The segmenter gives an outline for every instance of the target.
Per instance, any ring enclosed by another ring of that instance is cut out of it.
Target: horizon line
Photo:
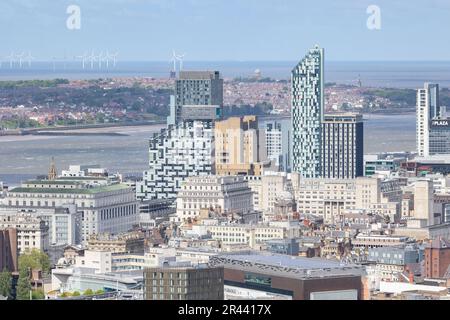
[[[365,60],[335,60],[331,59],[325,61],[325,63],[330,62],[438,62],[444,63],[450,62],[450,59],[446,60],[426,60],[408,59],[402,60],[398,59],[388,60],[375,60],[371,59]],[[231,62],[245,63],[246,62],[295,62],[300,60],[252,60],[230,59],[208,60],[203,60],[198,59],[194,60],[184,60],[183,62]],[[156,62],[173,63],[173,60],[154,60],[132,59],[118,59],[117,63],[122,62]],[[56,61],[61,62],[79,62],[79,59],[66,59],[62,58],[57,60],[36,60],[32,63],[48,62],[52,63]],[[9,61],[1,61],[6,64]],[[23,63],[24,64],[28,63],[25,60]]]

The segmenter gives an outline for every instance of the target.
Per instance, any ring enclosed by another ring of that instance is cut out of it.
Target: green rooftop
[[[78,180],[82,181],[91,180],[106,180],[109,178],[104,177],[86,176],[84,177],[59,177],[55,180],[53,181],[67,181]]]

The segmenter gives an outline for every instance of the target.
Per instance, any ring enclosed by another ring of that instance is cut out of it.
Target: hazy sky
[[[120,60],[170,60],[172,49],[186,53],[186,60],[297,60],[302,57],[307,49],[317,43],[325,48],[327,60],[450,60],[450,42],[448,36],[450,29],[450,0],[221,0],[0,0],[0,56],[5,56],[12,52],[30,51],[39,60],[49,60],[54,56],[69,56],[80,55],[89,50],[119,52]],[[65,12],[69,5],[78,5],[81,10],[81,30],[69,30],[65,24],[69,15]],[[381,30],[368,30],[366,23],[369,15],[366,11],[369,5],[377,5],[381,10]]]

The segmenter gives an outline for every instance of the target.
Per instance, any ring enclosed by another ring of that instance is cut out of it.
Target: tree
[[[100,290],[102,289],[98,290],[94,293],[97,295],[101,295],[105,293],[104,290]]]
[[[7,298],[11,297],[12,276],[12,275],[6,268],[0,274],[0,295],[1,295]]]
[[[33,249],[22,254],[19,258],[19,271],[24,270],[28,271],[29,269],[36,270],[41,270],[45,273],[49,273],[51,265],[49,257],[41,251],[37,249]]]
[[[25,269],[21,269],[19,273],[19,279],[17,284],[16,293],[16,299],[19,300],[29,300],[30,298],[30,293],[31,289],[32,289],[30,280],[29,271]]]
[[[84,291],[83,295],[87,296],[95,294],[94,293],[92,289],[88,289]]]
[[[80,296],[80,292],[76,291],[74,292],[73,292],[72,296],[77,297],[75,296]]]
[[[32,299],[35,300],[43,300],[45,299],[45,295],[43,290],[41,289],[37,289],[39,290],[33,290],[32,295]]]

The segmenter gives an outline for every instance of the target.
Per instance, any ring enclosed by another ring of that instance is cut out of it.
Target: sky
[[[91,50],[117,52],[121,60],[134,61],[166,61],[171,59],[172,50],[186,54],[185,60],[210,61],[295,61],[300,59],[309,48],[317,44],[325,48],[326,59],[332,61],[441,60],[450,61],[450,42],[447,37],[450,30],[450,0],[219,0],[0,0],[0,58],[4,60],[12,52],[30,52],[37,60],[48,61],[55,57],[81,55]],[[367,22],[371,15],[366,11],[372,4],[380,9],[380,29],[368,29]],[[80,28],[71,29],[67,28],[67,20],[74,17],[66,12],[70,4],[80,7],[80,15],[69,21],[80,21]]]

